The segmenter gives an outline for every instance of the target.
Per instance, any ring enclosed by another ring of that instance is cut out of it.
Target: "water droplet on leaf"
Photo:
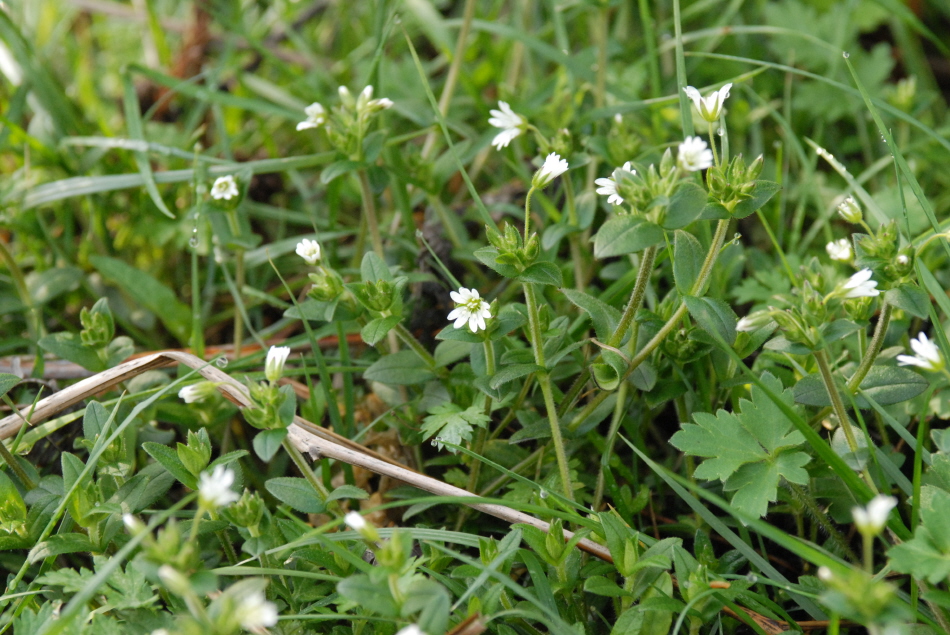
[[[847,59],[850,57],[850,53],[846,51],[845,50],[842,54],[843,58]]]
[[[228,360],[225,356],[221,356],[214,361],[215,365],[220,368],[225,368],[228,364]]]

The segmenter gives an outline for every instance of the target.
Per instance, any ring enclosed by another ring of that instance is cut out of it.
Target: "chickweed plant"
[[[0,462],[0,633],[475,635],[843,632],[916,635],[950,632],[950,341],[950,227],[948,5],[883,0],[743,2],[664,0],[334,2],[330,1],[0,1],[0,320]]]

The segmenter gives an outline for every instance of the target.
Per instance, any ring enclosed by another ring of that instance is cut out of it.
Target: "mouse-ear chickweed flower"
[[[296,254],[303,258],[311,266],[315,265],[321,260],[321,248],[319,244],[316,240],[304,239],[296,245]]]
[[[285,363],[291,351],[290,347],[272,346],[268,351],[265,364],[265,376],[267,380],[273,383],[278,381],[282,376]]]
[[[508,103],[503,101],[499,101],[499,106],[500,110],[494,109],[490,110],[491,116],[488,121],[489,125],[502,129],[494,138],[490,144],[498,150],[507,147],[512,140],[523,133],[527,124],[527,120],[522,116],[514,112]]]
[[[841,202],[837,206],[838,213],[843,219],[850,223],[856,224],[861,222],[863,218],[863,214],[859,205],[852,196],[848,196]]]
[[[704,120],[711,123],[719,119],[725,100],[729,95],[733,83],[727,83],[721,89],[712,92],[704,98],[697,89],[691,86],[684,87],[684,90],[687,96],[693,103],[696,109]]]
[[[940,351],[933,341],[929,340],[925,333],[920,332],[917,338],[909,340],[912,349],[916,355],[898,355],[897,359],[900,366],[917,366],[929,371],[938,372],[943,369],[945,365],[945,361]]]
[[[847,299],[878,296],[880,292],[877,288],[877,281],[871,279],[872,273],[871,269],[865,268],[852,275],[847,281],[840,285],[838,292],[842,298]]]
[[[532,180],[532,187],[541,189],[546,186],[552,181],[567,171],[569,167],[568,162],[560,157],[557,153],[549,153],[546,158],[540,169],[536,172]]]
[[[890,512],[897,504],[897,499],[891,496],[879,494],[870,501],[866,507],[852,507],[852,516],[859,532],[865,535],[874,536],[880,533],[886,524]]]
[[[623,204],[624,200],[617,191],[618,184],[612,175],[609,177],[595,179],[595,184],[599,186],[595,192],[600,195],[608,196],[608,203],[614,205],[619,205]],[[633,175],[637,172],[631,167],[631,162],[627,161],[620,169]]]
[[[687,137],[678,147],[677,164],[686,171],[693,172],[711,168],[713,164],[713,154],[704,140],[697,136]]]
[[[367,85],[360,94],[356,102],[356,110],[359,112],[366,111],[373,113],[392,107],[393,103],[389,98],[372,99],[374,89],[372,85]]]
[[[236,501],[240,498],[238,494],[230,489],[236,476],[232,470],[222,465],[217,465],[210,474],[206,471],[201,473],[199,483],[199,497],[203,503],[213,508],[224,507]]]
[[[243,629],[256,633],[263,633],[267,627],[276,626],[278,615],[276,605],[266,600],[264,593],[259,590],[255,590],[243,597],[236,603],[235,616]]]
[[[455,309],[446,317],[449,321],[455,320],[454,328],[460,329],[467,323],[469,328],[473,333],[486,328],[486,319],[492,317],[489,303],[480,298],[477,290],[460,287],[458,292],[450,291],[450,297],[456,304]]]
[[[317,128],[325,123],[327,117],[325,108],[319,103],[315,102],[308,106],[304,110],[307,119],[298,123],[296,127],[297,132],[307,129]]]
[[[752,313],[740,319],[736,325],[735,330],[741,332],[752,332],[767,325],[773,321],[770,310],[760,310]]]
[[[239,195],[239,190],[234,176],[230,175],[226,175],[215,180],[212,186],[210,194],[213,199],[218,200],[223,200],[228,201]]]
[[[852,256],[852,251],[850,243],[845,237],[839,240],[830,242],[826,245],[826,250],[829,256],[832,260],[846,262],[851,260]]]
[[[207,381],[203,381],[182,388],[178,393],[178,397],[183,400],[186,404],[195,403],[200,403],[215,393],[218,385],[216,382]]]

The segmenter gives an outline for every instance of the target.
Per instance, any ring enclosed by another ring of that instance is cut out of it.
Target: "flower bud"
[[[379,539],[379,535],[375,527],[367,521],[357,512],[352,511],[345,514],[344,521],[349,528],[359,533],[365,539],[371,542],[377,542]]]
[[[202,402],[213,395],[217,393],[217,389],[218,383],[210,381],[203,381],[184,387],[179,391],[178,396],[186,403],[198,403]]]
[[[528,239],[525,248],[525,253],[527,260],[529,263],[535,260],[538,256],[540,252],[540,241],[537,233],[533,233]]]
[[[863,214],[859,205],[852,196],[849,196],[836,206],[840,216],[849,223],[857,224],[863,220]]]
[[[858,507],[852,508],[852,513],[857,530],[868,538],[880,534],[887,522],[888,517],[891,511],[897,504],[897,499],[891,496],[878,494],[868,504],[866,508]]]
[[[290,347],[272,346],[268,351],[265,364],[265,378],[272,383],[276,383],[281,377],[283,373],[285,363],[290,353]]]

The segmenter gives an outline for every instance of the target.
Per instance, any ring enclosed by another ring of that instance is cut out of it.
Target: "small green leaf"
[[[282,442],[287,435],[287,431],[284,427],[278,429],[264,430],[258,433],[254,438],[252,444],[256,454],[265,462],[270,461],[271,459],[281,446]]]
[[[620,375],[610,364],[604,363],[595,363],[590,366],[593,377],[599,388],[606,391],[613,391],[619,386],[620,380]]]
[[[38,345],[43,349],[62,359],[75,363],[90,371],[97,372],[105,370],[105,365],[96,352],[82,343],[79,335],[71,333],[62,332],[44,336],[38,341]]]
[[[322,184],[326,185],[338,177],[366,166],[362,162],[347,160],[342,160],[330,164],[321,172],[320,179]]]
[[[782,189],[781,184],[769,181],[761,180],[756,182],[752,194],[752,198],[744,200],[737,205],[734,210],[732,216],[738,219],[744,218],[752,214],[768,202],[776,193]]]
[[[517,279],[524,283],[533,283],[545,285],[552,285],[558,287],[563,286],[563,279],[559,268],[553,262],[537,262],[524,269]]]
[[[879,405],[891,405],[912,399],[927,389],[929,383],[925,378],[908,368],[891,366],[874,365],[861,383],[860,391],[855,397],[855,403],[860,408],[870,408],[869,401],[860,394],[865,393]],[[794,396],[797,403],[814,406],[830,406],[831,401],[824,383],[819,374],[812,374],[804,377],[797,382],[794,388]],[[839,391],[845,404],[850,402],[840,385]]]
[[[368,323],[361,329],[360,333],[363,340],[367,345],[374,346],[386,336],[393,327],[401,321],[401,316],[392,315],[374,319]]]
[[[491,419],[482,410],[482,405],[474,405],[464,410],[455,404],[449,402],[445,402],[430,409],[431,414],[424,419],[421,430],[424,441],[434,436],[439,449],[443,447],[443,442],[460,445],[465,441],[471,440],[472,432],[474,427],[485,427]]]
[[[885,292],[885,301],[890,304],[907,312],[914,316],[925,320],[929,314],[930,306],[930,295],[915,284],[909,283],[904,283]]]
[[[947,521],[950,516],[950,493],[933,486],[923,486],[921,494],[922,504],[920,508],[921,523],[917,527],[912,539],[891,548],[888,552],[891,567],[894,571],[911,574],[918,579],[926,579],[930,584],[937,585],[942,584],[950,575],[950,525]]]
[[[370,251],[365,254],[361,262],[361,277],[363,282],[375,283],[380,280],[384,280],[392,282],[394,278],[389,268],[383,260],[374,252]]]
[[[87,405],[83,418],[83,434],[86,439],[93,442],[106,426],[110,418],[110,413],[101,403],[94,401]]]
[[[586,293],[572,289],[561,290],[570,302],[587,313],[591,318],[597,338],[606,343],[617,329],[621,314],[619,310]]]
[[[505,264],[497,262],[499,254],[498,250],[494,247],[489,246],[475,250],[473,254],[479,261],[497,273],[507,278],[516,278],[519,274],[519,270],[511,264]]]
[[[190,489],[197,489],[197,478],[189,472],[179,458],[175,451],[165,445],[153,442],[146,442],[142,444],[143,449],[159,463],[180,482]]]
[[[14,374],[0,373],[0,397],[6,394],[21,381],[20,377]]]
[[[497,389],[507,383],[543,369],[537,364],[530,363],[528,364],[513,364],[504,367],[493,376],[491,378],[489,384],[492,389]]]
[[[602,225],[593,239],[594,245],[594,254],[596,258],[604,258],[635,253],[654,245],[662,243],[664,239],[664,233],[661,227],[638,217],[628,216],[615,216]]]
[[[692,234],[677,229],[674,233],[674,246],[673,271],[676,288],[681,295],[685,296],[691,293],[694,285],[699,276],[705,258],[705,254],[701,244]]]
[[[369,494],[363,489],[353,485],[341,485],[333,490],[327,497],[327,502],[342,499],[360,499],[360,500],[369,498]]]
[[[738,320],[731,307],[723,301],[715,298],[703,297],[685,296],[684,301],[690,314],[701,328],[712,335],[717,335],[728,344],[732,345],[736,338],[735,326]]]
[[[665,229],[677,229],[687,226],[701,215],[706,205],[708,198],[707,192],[697,184],[690,182],[685,182],[679,186],[672,196],[662,224]]]
[[[297,511],[304,513],[322,513],[325,509],[325,505],[319,498],[313,487],[306,479],[297,477],[277,477],[266,481],[265,486],[268,491],[279,500]]]
[[[374,363],[363,372],[364,379],[392,385],[410,385],[422,383],[434,378],[434,374],[413,351],[406,350],[397,352],[383,357]]]
[[[587,578],[584,582],[584,591],[600,596],[616,598],[630,596],[629,592],[625,591],[618,585],[614,582],[602,576],[595,575]]]

